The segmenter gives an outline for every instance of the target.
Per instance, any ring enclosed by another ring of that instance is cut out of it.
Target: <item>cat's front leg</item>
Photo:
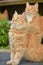
[[[8,65],[11,65],[12,63],[13,57],[14,59],[15,51],[14,45],[10,40],[10,45],[11,51],[10,56],[10,60],[8,61],[7,62]]]
[[[25,48],[18,48],[15,55],[13,60],[12,65],[17,65],[21,62],[20,61],[24,55],[25,50],[23,49]]]
[[[10,58],[12,58],[8,61],[7,62],[8,65],[12,64],[12,61],[14,57],[15,52],[13,48],[11,51]]]

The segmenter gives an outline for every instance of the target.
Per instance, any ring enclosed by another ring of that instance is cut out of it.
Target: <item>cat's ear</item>
[[[36,2],[34,6],[36,7],[34,8],[38,8],[38,2]]]
[[[17,11],[16,10],[14,14],[18,15]]]
[[[14,14],[13,13],[13,18],[11,19],[16,20],[18,16],[18,14],[16,10]]]
[[[27,3],[26,1],[26,7],[30,6],[29,5],[28,1]]]
[[[8,14],[8,11],[6,10],[2,13],[7,14]]]

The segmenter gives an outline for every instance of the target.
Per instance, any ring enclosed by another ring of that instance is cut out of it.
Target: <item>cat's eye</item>
[[[41,34],[38,32],[36,32],[36,34]]]

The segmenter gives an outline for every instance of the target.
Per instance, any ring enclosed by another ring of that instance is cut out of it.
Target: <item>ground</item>
[[[8,65],[6,63],[10,58],[10,52],[0,52],[0,65]],[[43,61],[42,63],[37,63],[29,62],[24,59],[22,59],[19,65],[43,65]]]

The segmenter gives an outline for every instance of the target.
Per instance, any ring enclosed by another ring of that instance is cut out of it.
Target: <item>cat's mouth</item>
[[[22,25],[20,23],[16,22],[10,26],[12,27],[10,28],[22,29],[26,27],[26,23]]]
[[[29,16],[35,16],[36,14],[36,12],[27,12],[25,13]]]

